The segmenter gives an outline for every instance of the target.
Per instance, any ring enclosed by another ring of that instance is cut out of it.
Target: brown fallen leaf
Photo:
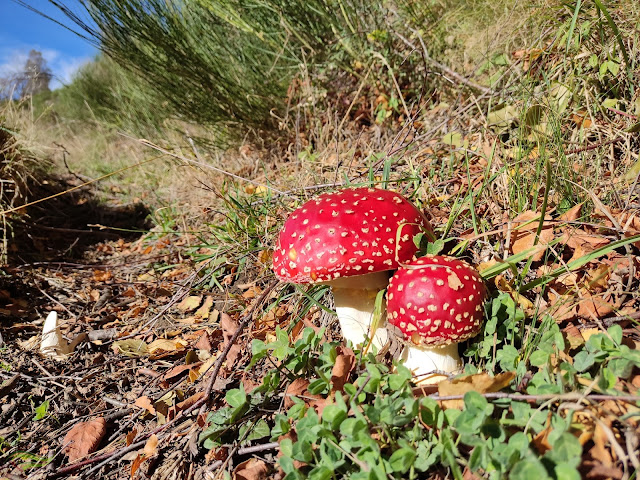
[[[239,464],[233,472],[233,480],[263,480],[267,478],[269,469],[264,461],[253,458]]]
[[[220,325],[222,330],[224,342],[220,347],[220,350],[224,350],[227,346],[232,337],[238,328],[238,322],[224,312],[220,314]],[[229,351],[226,358],[225,366],[228,370],[233,366],[242,351],[242,347],[238,344],[234,344]]]
[[[73,462],[95,451],[100,443],[106,431],[106,421],[103,417],[99,417],[91,421],[81,422],[75,425],[65,436],[63,440],[63,445],[65,445],[63,452],[68,456],[69,462]]]
[[[583,294],[578,305],[578,317],[589,319],[598,318],[604,318],[609,315],[614,311],[615,305],[611,303],[611,295],[606,295],[602,296],[598,295],[592,295],[587,292],[583,292]]]
[[[146,458],[149,458],[157,454],[158,438],[156,434],[152,434],[147,441],[143,449],[143,452]]]
[[[212,308],[214,304],[214,300],[213,296],[207,295],[202,305],[195,311],[194,316],[201,319],[208,319]]]
[[[202,365],[202,362],[196,362],[191,364],[185,365],[187,364],[178,365],[168,370],[162,377],[163,381],[174,381],[180,377],[184,375],[188,375],[189,371],[197,368]]]
[[[583,345],[585,341],[581,331],[573,324],[568,324],[562,331],[570,349],[575,349]]]
[[[176,307],[179,310],[183,312],[190,312],[197,309],[200,305],[202,301],[202,296],[188,296],[182,300]]]
[[[573,250],[573,255],[567,263],[574,261],[593,251],[610,243],[610,240],[599,235],[591,234],[582,229],[572,229],[574,230],[564,232],[560,239],[560,243],[565,245]]]
[[[106,270],[94,270],[93,276],[93,280],[96,282],[105,282],[111,279],[112,278],[112,274],[110,271]]]
[[[157,356],[167,353],[172,353],[179,352],[183,350],[187,347],[188,343],[180,340],[160,338],[153,341],[147,346],[147,350],[150,355]]]
[[[332,384],[331,393],[335,393],[337,391],[343,391],[344,386],[351,372],[355,366],[355,355],[352,349],[344,347],[338,347],[338,353],[331,374],[331,382]]]
[[[125,438],[126,440],[126,446],[128,446],[132,444],[138,432],[137,431],[134,427],[129,433],[127,433]]]
[[[202,398],[205,394],[204,392],[199,392],[195,394],[176,404],[177,411],[178,410],[185,410],[189,408]]]
[[[210,352],[213,350],[213,340],[212,336],[208,331],[204,331],[200,336],[194,346],[196,349],[205,351]]]
[[[513,254],[521,253],[533,247],[536,239],[536,233],[538,226],[539,220],[534,220],[541,215],[533,211],[526,211],[519,215],[513,220],[514,226],[524,225],[513,231],[512,234],[510,249]],[[554,239],[553,227],[551,223],[552,217],[546,214],[544,223],[537,244],[537,248],[531,255],[533,261],[541,261],[548,244]],[[526,222],[532,222],[525,225]]]
[[[142,396],[138,398],[137,398],[133,405],[135,405],[148,411],[150,414],[155,415],[156,413],[152,400],[147,396]]]
[[[516,375],[516,372],[505,372],[492,377],[488,373],[484,372],[479,374],[468,375],[448,380],[441,381],[438,385],[438,396],[462,395],[470,391],[475,391],[479,393],[492,393],[497,392],[506,387],[512,382]],[[461,400],[446,400],[442,401],[443,408],[453,408],[462,409],[465,403]]]
[[[577,220],[580,216],[582,207],[584,202],[578,204],[566,211],[566,212],[559,216],[559,220],[563,222],[573,222]]]
[[[284,395],[284,407],[286,411],[294,405],[293,396],[302,397],[305,393],[310,382],[303,378],[296,378],[287,388]]]

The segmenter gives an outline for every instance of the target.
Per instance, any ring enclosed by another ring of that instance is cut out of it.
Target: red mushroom
[[[421,212],[400,194],[391,191],[369,188],[351,188],[321,195],[305,203],[292,213],[286,221],[279,235],[273,257],[273,269],[280,280],[296,283],[322,283],[330,285],[332,289],[337,313],[345,340],[350,340],[355,346],[368,338],[377,291],[386,287],[389,275],[388,271],[413,258],[417,250],[413,240],[414,236],[421,232],[432,232],[431,226]],[[379,348],[387,342],[386,328],[379,328],[375,333],[373,344]]]
[[[457,371],[462,366],[458,351],[458,343],[466,340],[480,333],[483,316],[483,304],[486,297],[486,288],[478,272],[465,262],[451,257],[429,255],[411,262],[399,269],[390,280],[387,292],[387,322],[399,330],[407,343],[402,356],[405,366],[411,370],[418,376],[436,372],[435,376],[428,377],[418,383],[433,383],[442,378],[442,374]]]

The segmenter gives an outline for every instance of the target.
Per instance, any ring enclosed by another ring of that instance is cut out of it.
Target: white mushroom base
[[[376,297],[379,291],[388,285],[389,273],[384,271],[370,274],[349,277],[345,277],[324,283],[331,286],[336,311],[345,341],[351,341],[354,346],[367,344],[373,333],[372,345],[379,351],[387,343],[388,335],[386,328],[386,306],[384,302],[379,324],[375,332],[371,331]]]
[[[424,385],[437,383],[442,380],[447,378],[448,374],[461,370],[462,362],[459,356],[457,343],[453,343],[448,345],[433,347],[406,346],[400,358],[403,365],[412,371],[418,385]]]

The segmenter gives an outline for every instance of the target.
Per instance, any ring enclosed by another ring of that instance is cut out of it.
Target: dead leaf
[[[234,480],[266,480],[268,473],[268,468],[265,462],[256,458],[252,458],[239,464],[234,471],[233,476]]]
[[[63,440],[64,452],[68,457],[69,461],[73,462],[95,451],[100,443],[106,431],[106,421],[102,416],[94,420],[85,422],[81,422],[75,425],[65,436]]]
[[[131,357],[138,357],[142,356],[147,355],[147,344],[143,340],[135,339],[128,339],[124,340],[117,341],[112,344],[112,347],[115,353]]]
[[[214,300],[213,296],[208,295],[205,299],[201,307],[196,310],[194,314],[195,318],[205,319],[209,318],[210,313],[212,308],[214,304]]]
[[[601,247],[608,245],[611,241],[601,236],[591,234],[581,229],[577,229],[564,232],[560,239],[560,243],[564,244],[573,250],[573,254],[568,263],[580,258],[589,253]]]
[[[587,292],[583,292],[583,294],[578,305],[578,316],[587,319],[600,318],[604,318],[609,315],[614,311],[615,306],[610,302],[611,298],[610,294],[602,296],[600,295],[592,295]]]
[[[475,391],[479,393],[492,393],[497,392],[506,387],[512,382],[516,375],[516,372],[505,372],[492,377],[487,372],[464,376],[448,380],[443,380],[438,385],[438,396],[462,395],[469,391]],[[456,408],[461,409],[465,406],[463,400],[446,400],[442,402],[443,408]]]
[[[148,396],[144,396],[137,398],[133,405],[135,405],[148,411],[150,414],[155,415],[156,411],[151,400]]]
[[[187,375],[189,371],[198,367],[202,365],[202,361],[190,364],[184,364],[175,366],[168,370],[163,376],[163,380],[168,382],[176,380],[184,375]]]
[[[188,296],[182,300],[176,307],[179,310],[183,312],[190,312],[197,309],[200,305],[202,301],[202,296]]]
[[[134,428],[128,433],[127,434],[125,438],[126,438],[126,446],[132,445],[133,441],[137,435],[138,431]]]
[[[209,352],[213,351],[213,343],[212,338],[210,333],[205,331],[199,338],[194,347],[198,350],[203,350]]]
[[[238,328],[238,322],[227,314],[223,312],[220,316],[220,324],[223,334],[224,341],[220,349],[224,350],[235,333]],[[233,344],[229,351],[226,358],[226,368],[229,369],[234,365],[243,349],[239,344]]]
[[[204,396],[204,392],[199,392],[195,394],[176,404],[177,409],[180,410],[185,410],[189,408],[197,402]]]
[[[179,340],[173,339],[166,339],[163,338],[155,340],[147,346],[147,350],[150,355],[158,356],[164,353],[173,353],[178,352],[184,350],[187,346],[187,342]]]
[[[559,216],[559,220],[563,222],[573,222],[577,220],[580,216],[582,207],[585,202],[583,202],[574,206],[561,215]]]
[[[222,330],[225,343],[225,345],[238,329],[238,325],[237,321],[232,318],[231,316],[226,313],[222,312],[220,315],[220,326]]]
[[[153,434],[152,434],[147,441],[144,447],[143,452],[147,459],[148,458],[153,456],[157,454],[158,439],[157,435]]]
[[[291,397],[295,396],[300,398],[305,393],[310,382],[303,378],[296,378],[287,388],[285,392],[284,403],[284,407],[286,411],[293,406],[294,402]]]
[[[355,366],[355,354],[350,348],[342,347],[338,347],[339,350],[331,374],[331,379],[332,387],[331,392],[333,393],[337,391],[343,391],[344,386],[347,381],[351,371],[352,371]]]
[[[105,282],[111,279],[112,278],[112,274],[110,271],[106,270],[94,270],[93,276],[93,280],[96,282]]]
[[[586,341],[581,332],[575,325],[569,323],[562,331],[568,344],[570,349],[575,349],[583,345]]]
[[[130,472],[130,478],[133,480],[135,477],[138,470],[142,464],[146,459],[145,457],[139,454],[137,454],[131,465]]]
[[[534,247],[539,220],[535,219],[541,215],[533,211],[526,211],[516,217],[513,221],[515,226],[522,226],[512,232],[511,251],[514,254],[518,254]],[[546,215],[544,223],[535,249],[531,256],[534,262],[542,260],[545,251],[549,242],[553,240],[554,236],[552,224],[550,223],[552,219],[550,215]]]

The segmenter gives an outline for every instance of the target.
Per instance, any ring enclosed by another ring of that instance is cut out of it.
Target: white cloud
[[[0,47],[0,78],[6,78],[21,73],[28,58],[29,53],[32,49],[40,51],[46,61],[48,68],[53,72],[53,76],[50,86],[51,89],[55,89],[69,83],[74,75],[80,67],[92,60],[90,57],[78,57],[68,56],[57,50],[44,48],[35,45],[31,46],[23,46],[11,48]]]

